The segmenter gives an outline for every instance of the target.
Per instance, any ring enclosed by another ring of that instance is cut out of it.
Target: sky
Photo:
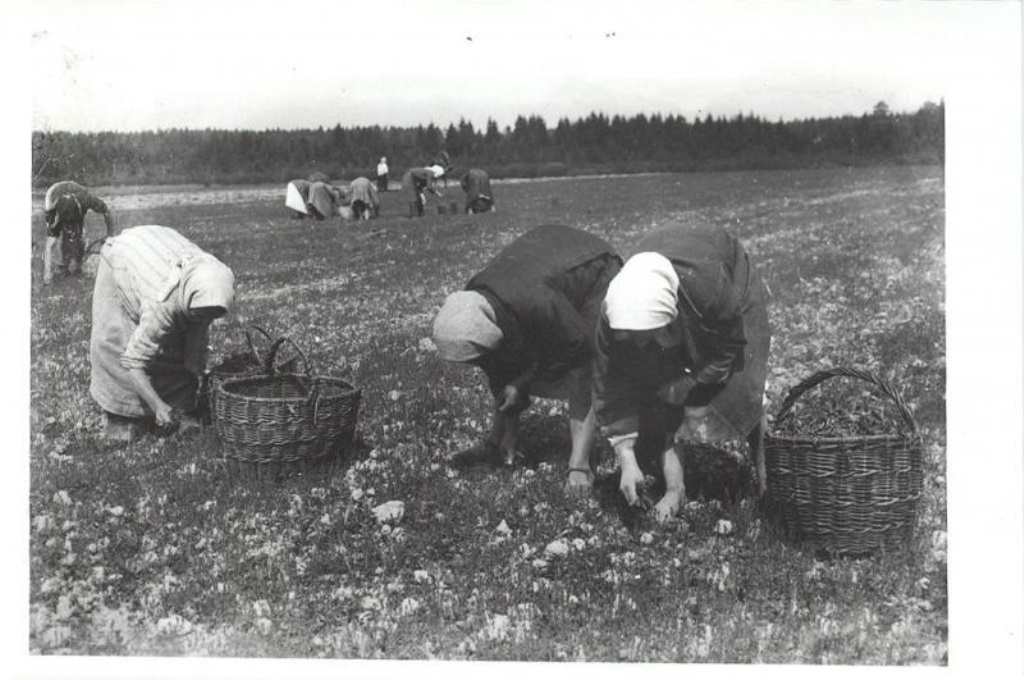
[[[959,39],[979,15],[970,2],[784,0],[663,2],[656,0],[581,3],[528,0],[401,0],[303,4],[262,2],[152,2],[39,0],[22,5],[18,15],[27,34],[33,129],[85,131],[184,128],[266,129],[372,125],[446,125],[464,118],[480,128],[492,117],[500,126],[513,125],[516,115],[541,115],[552,128],[561,116],[576,119],[593,111],[630,116],[640,113],[729,116],[752,113],[772,120],[866,113],[884,99],[893,111],[909,111],[944,97],[959,60]]]

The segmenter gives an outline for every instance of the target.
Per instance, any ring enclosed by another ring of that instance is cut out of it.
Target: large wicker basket
[[[765,441],[765,457],[769,495],[787,531],[797,539],[814,548],[835,554],[866,554],[876,550],[903,548],[914,532],[922,484],[922,444],[916,423],[899,394],[890,386],[872,374],[855,369],[838,367],[813,374],[790,390],[775,420],[776,430],[788,418],[795,403],[805,392],[824,381],[839,376],[856,378],[872,384],[881,394],[895,402],[907,432],[861,436],[825,436],[803,437],[768,434]]]
[[[220,383],[214,403],[216,429],[222,441],[224,457],[235,461],[260,465],[282,463],[310,462],[336,457],[348,448],[353,440],[362,391],[342,379],[311,375],[306,357],[295,347],[306,368],[306,374],[274,372],[272,360],[268,362],[266,374],[226,379]],[[282,343],[292,341],[280,337],[271,349],[271,357],[275,354]]]

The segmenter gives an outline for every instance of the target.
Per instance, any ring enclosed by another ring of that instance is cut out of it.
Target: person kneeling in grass
[[[589,460],[596,424],[591,395],[591,373],[595,324],[607,286],[621,266],[621,260],[608,243],[586,232],[564,226],[552,225],[535,227],[505,248],[480,272],[471,278],[464,290],[449,295],[433,323],[433,337],[442,359],[475,365],[485,372],[495,402],[491,430],[484,442],[454,455],[451,461],[456,466],[480,461],[511,464],[521,455],[518,450],[519,416],[529,405],[531,396],[569,400],[571,446],[567,492],[576,497],[590,493],[593,478]]]
[[[91,342],[90,346],[91,374],[90,394],[106,413],[105,439],[124,441],[134,438],[144,424],[151,423],[164,430],[179,425],[196,426],[197,393],[206,367],[210,323],[230,312],[234,296],[234,278],[231,269],[171,228],[150,225],[131,228],[106,241],[101,251],[93,298]]]
[[[762,404],[770,340],[765,289],[755,266],[739,242],[721,228],[678,224],[660,228],[643,237],[632,256],[609,286],[598,325],[595,354],[594,391],[598,422],[615,450],[621,472],[619,489],[631,505],[638,501],[638,487],[644,479],[640,466],[659,462],[667,490],[652,511],[660,522],[673,517],[686,500],[681,453],[687,442],[706,444],[745,437],[757,466],[760,491],[764,491]]]

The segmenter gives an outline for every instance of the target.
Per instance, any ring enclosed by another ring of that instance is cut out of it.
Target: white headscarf
[[[232,270],[213,256],[205,254],[190,261],[182,268],[181,281],[185,303],[188,309],[215,307],[223,308],[226,313],[230,312],[234,302],[234,279]]]
[[[497,349],[504,336],[495,321],[494,310],[482,294],[471,291],[459,291],[448,296],[433,323],[433,337],[441,357],[448,361],[466,362],[481,357],[486,351]]]
[[[439,165],[433,165],[428,168],[434,175],[435,178],[438,179],[442,178],[445,173],[445,169]]]
[[[679,280],[672,263],[663,255],[653,252],[643,252],[632,256],[610,283],[604,301],[604,311],[611,329],[640,331],[664,327],[676,319]]]

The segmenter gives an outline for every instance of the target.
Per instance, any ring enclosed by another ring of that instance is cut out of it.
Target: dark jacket
[[[713,226],[693,226],[679,224],[661,228],[647,234],[636,246],[635,252],[659,252],[671,261],[679,278],[677,317],[669,326],[670,342],[666,349],[653,343],[641,349],[631,342],[616,342],[603,313],[598,324],[595,357],[594,384],[597,414],[606,434],[623,434],[638,430],[640,412],[659,389],[675,381],[690,393],[685,405],[712,405],[718,414],[744,436],[760,418],[769,342],[765,292],[759,274],[741,244],[724,230]]]
[[[488,210],[494,203],[493,195],[490,187],[489,176],[484,170],[473,168],[464,173],[460,180],[461,187],[466,194],[466,211],[475,210]]]
[[[427,168],[421,167],[408,169],[403,175],[401,181],[402,187],[402,191],[408,196],[409,200],[419,200],[420,195],[425,191],[430,191],[437,194],[436,181],[433,172]]]
[[[81,238],[87,212],[91,210],[103,216],[107,227],[108,234],[112,232],[112,223],[109,209],[105,202],[92,194],[84,187],[74,181],[63,181],[52,185],[46,194],[53,204],[46,208],[44,216],[47,226],[47,235],[53,237],[62,236],[66,238],[77,239]]]
[[[480,272],[469,281],[465,289],[482,293],[495,310],[496,322],[503,334],[501,346],[476,363],[487,373],[492,392],[496,394],[506,385],[514,384],[527,393],[533,379],[556,380],[572,369],[589,364],[592,360],[594,329],[608,283],[621,266],[621,259],[607,242],[587,232],[560,225],[544,225],[532,229],[506,247]]]

